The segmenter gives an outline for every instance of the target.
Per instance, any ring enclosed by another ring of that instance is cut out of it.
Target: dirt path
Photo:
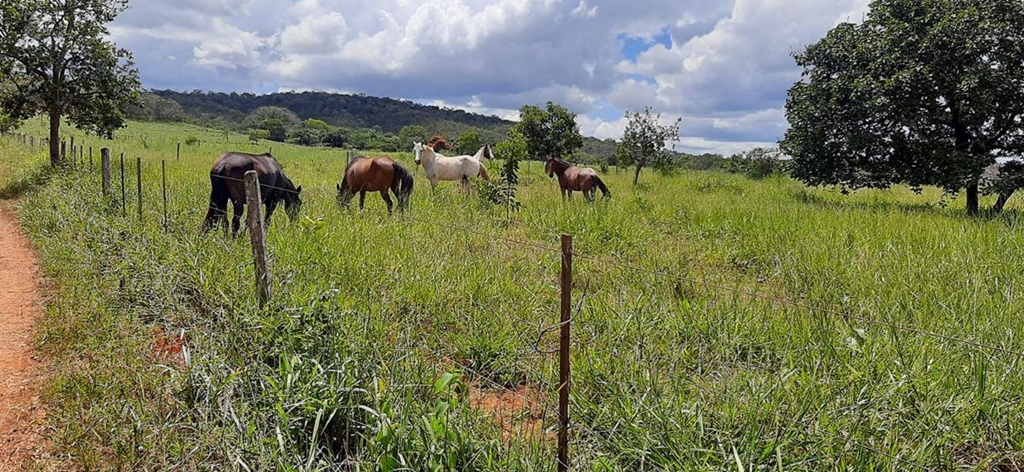
[[[33,458],[39,457],[43,442],[42,433],[44,414],[39,396],[41,374],[32,345],[35,322],[42,310],[42,299],[38,284],[38,260],[29,242],[21,232],[13,212],[0,205],[0,471],[19,470],[29,466]]]

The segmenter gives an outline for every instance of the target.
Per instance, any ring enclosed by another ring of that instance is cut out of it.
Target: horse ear
[[[302,188],[301,184],[296,190],[297,193],[301,193],[302,189]]]
[[[341,189],[341,185],[340,184],[336,184],[336,188],[339,192],[343,189]]]

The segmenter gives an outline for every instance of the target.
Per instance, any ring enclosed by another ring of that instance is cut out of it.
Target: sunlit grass
[[[329,469],[345,462],[387,470],[552,469],[556,358],[540,352],[557,344],[558,294],[559,234],[575,236],[575,294],[587,296],[573,322],[572,458],[577,468],[604,470],[782,469],[787,470],[903,470],[915,464],[942,470],[1020,465],[1024,445],[1020,356],[886,327],[899,325],[1022,352],[1020,287],[1023,247],[1017,201],[1000,217],[968,218],[960,198],[944,209],[939,191],[869,191],[846,196],[779,178],[757,181],[719,173],[644,174],[636,189],[627,170],[602,175],[615,196],[609,203],[563,202],[539,163],[525,164],[519,196],[524,208],[506,222],[504,210],[461,195],[451,183],[432,193],[419,168],[411,214],[387,218],[380,196],[368,195],[365,213],[338,209],[333,190],[345,165],[345,151],[272,144],[274,153],[303,192],[303,215],[293,224],[280,212],[269,231],[274,299],[264,310],[255,301],[248,239],[198,234],[209,192],[208,167],[223,150],[263,151],[271,144],[251,145],[241,136],[185,126],[134,123],[112,143],[77,135],[76,142],[126,153],[128,164],[128,217],[121,217],[116,161],[114,198],[102,199],[97,171],[67,170],[25,198],[22,217],[59,289],[39,338],[58,370],[49,395],[58,446],[85,467]],[[488,412],[472,407],[465,389],[494,390],[496,385],[538,387],[545,393],[541,435],[529,435],[525,413],[512,420],[520,429],[507,440]],[[134,157],[143,158],[144,219],[136,221]],[[154,353],[154,338],[176,340],[184,332],[184,356]],[[170,225],[163,229],[160,160],[167,160]],[[21,168],[44,156],[12,150],[0,163]],[[787,299],[830,311],[825,313],[749,295]],[[176,145],[191,135],[200,141],[175,158]],[[880,324],[843,319],[832,312],[845,312]],[[394,156],[414,170],[408,152]]]

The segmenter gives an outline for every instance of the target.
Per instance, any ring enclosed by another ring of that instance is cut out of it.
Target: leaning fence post
[[[110,157],[110,150],[104,147],[100,149],[101,159],[102,185],[102,191],[104,196],[108,196],[110,192],[111,180],[110,170],[111,166]]]
[[[137,157],[136,163],[137,177],[137,196],[138,218],[140,222],[143,220],[143,207],[142,190],[141,167],[141,157]]]
[[[166,160],[161,160],[162,185],[163,205],[163,225],[165,230],[167,229],[169,224],[167,206],[168,208],[167,182],[166,177]]]
[[[557,468],[559,472],[567,472],[569,463],[568,452],[569,400],[570,378],[570,322],[572,298],[571,292],[572,284],[572,269],[573,239],[572,235],[562,234],[561,239],[561,315],[559,375],[559,420],[558,443],[558,461]]]
[[[122,199],[121,203],[122,217],[126,217],[126,185],[125,176],[124,155],[123,151],[120,155],[120,166],[121,188],[121,193]]]
[[[254,262],[258,298],[261,306],[270,299],[270,284],[266,255],[267,251],[264,235],[264,227],[261,212],[261,195],[256,171],[246,171],[244,177],[246,190],[247,224],[250,231]]]

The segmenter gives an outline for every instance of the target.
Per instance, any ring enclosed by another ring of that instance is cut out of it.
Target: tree
[[[322,120],[310,118],[306,120],[303,124],[305,127],[315,131],[321,136],[325,135],[330,132],[331,128],[329,124]]]
[[[287,137],[287,129],[281,119],[273,118],[268,118],[263,120],[259,124],[259,128],[268,131],[268,139],[273,141],[284,142]]]
[[[470,131],[462,134],[455,140],[455,147],[456,151],[462,154],[471,155],[475,154],[478,150],[484,146],[483,141],[478,132]]]
[[[251,144],[258,144],[261,140],[269,139],[269,131],[262,129],[254,129],[248,129],[248,138]]]
[[[785,109],[790,127],[780,145],[793,158],[790,174],[809,185],[836,185],[846,188],[885,188],[902,182],[916,188],[932,184],[953,193],[966,189],[968,214],[979,212],[979,181],[985,169],[999,157],[1024,153],[1024,6],[1020,0],[873,0],[868,15],[861,25],[842,23],[794,58],[803,69],[803,79],[790,89]]]
[[[141,84],[130,53],[110,42],[107,26],[127,7],[127,0],[62,0],[58,1],[6,0],[0,7],[0,110],[18,121],[42,113],[49,119],[49,149],[51,165],[60,165],[60,128],[62,116],[79,128],[106,137],[123,126],[126,109],[137,100]]]
[[[646,107],[643,113],[628,111],[624,114],[628,122],[623,137],[619,145],[619,162],[635,164],[634,185],[638,183],[639,177],[643,167],[652,160],[667,158],[669,157],[664,155],[670,144],[679,141],[679,127],[680,119],[669,125],[661,125],[661,114],[651,115],[651,107]]]
[[[341,128],[337,128],[328,132],[323,138],[323,143],[331,147],[339,148],[344,147],[347,143],[347,134],[345,130]]]
[[[527,145],[528,155],[535,159],[549,156],[560,158],[569,155],[583,146],[583,139],[580,133],[578,125],[575,120],[576,115],[568,111],[565,107],[547,101],[546,110],[532,105],[525,105],[520,110],[520,121],[513,126],[512,130],[524,139]]]
[[[243,121],[243,126],[252,127],[261,127],[264,122],[268,120],[276,120],[283,127],[285,132],[290,130],[302,122],[297,115],[288,109],[282,107],[272,106],[263,106],[256,109],[247,116]]]
[[[398,134],[399,139],[409,146],[411,147],[413,142],[425,142],[429,133],[425,127],[417,125],[409,125],[402,127]]]

